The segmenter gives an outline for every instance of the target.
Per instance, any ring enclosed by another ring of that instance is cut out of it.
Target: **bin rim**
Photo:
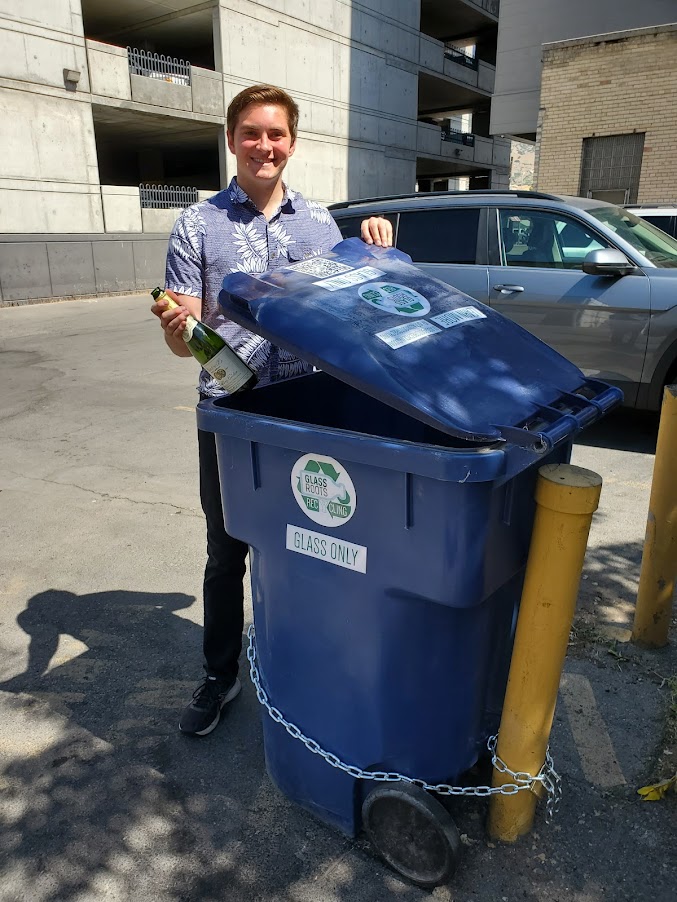
[[[452,448],[404,439],[394,439],[337,427],[317,426],[247,411],[228,409],[229,397],[202,399],[196,407],[197,426],[200,430],[249,442],[252,446],[252,455],[256,455],[255,445],[266,445],[297,452],[300,456],[307,453],[325,454],[340,460],[371,465],[379,468],[451,482],[467,483],[493,482],[506,476],[506,442],[498,441],[476,447]]]

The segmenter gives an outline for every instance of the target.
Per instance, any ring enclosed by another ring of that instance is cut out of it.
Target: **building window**
[[[580,185],[580,195],[623,205],[637,202],[645,134],[640,132],[631,134],[584,138],[583,145]]]

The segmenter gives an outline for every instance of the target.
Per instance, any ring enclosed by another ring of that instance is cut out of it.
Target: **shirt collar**
[[[237,179],[234,175],[227,189],[229,198],[232,203],[242,205],[248,204],[259,212],[257,207],[237,182]],[[283,183],[284,192],[282,202],[275,215],[286,205],[289,204],[292,210],[294,202],[298,194]]]

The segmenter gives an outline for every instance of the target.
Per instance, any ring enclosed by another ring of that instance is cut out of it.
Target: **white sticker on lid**
[[[316,282],[316,285],[330,291],[334,291],[373,280],[383,276],[385,272],[369,266],[359,268],[347,273]]]
[[[322,278],[333,276],[341,273],[348,272],[353,268],[348,265],[321,257],[312,257],[308,259],[291,265],[284,268],[314,276],[318,276]]]
[[[396,349],[419,340],[428,336],[442,331],[439,327],[425,320],[421,320],[411,323],[407,323],[379,333],[376,333],[376,337],[382,340],[392,348]]]
[[[460,307],[432,317],[431,318],[434,322],[446,329],[470,320],[486,318],[486,315],[476,308],[471,306]]]

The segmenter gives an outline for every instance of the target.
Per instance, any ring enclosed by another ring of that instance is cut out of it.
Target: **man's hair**
[[[293,141],[296,139],[299,116],[299,109],[297,104],[287,92],[276,86],[265,84],[260,84],[248,87],[236,95],[229,104],[227,112],[227,129],[231,136],[233,135],[240,116],[244,109],[251,104],[262,105],[277,105],[283,107],[286,111],[290,133]]]

